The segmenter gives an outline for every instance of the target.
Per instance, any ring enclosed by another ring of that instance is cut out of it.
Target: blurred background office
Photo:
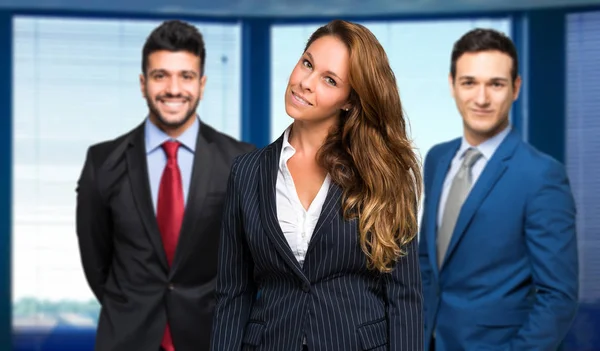
[[[600,0],[497,0],[479,1],[457,0],[279,0],[273,1],[259,0],[132,0],[78,1],[0,0],[0,95],[0,319],[0,350],[18,350],[92,350],[99,307],[86,283],[79,259],[74,223],[75,187],[88,145],[122,134],[142,122],[146,108],[138,86],[143,42],[152,29],[165,19],[178,18],[196,24],[205,37],[207,86],[198,112],[204,121],[234,137],[263,146],[276,139],[292,121],[285,113],[283,93],[290,73],[312,31],[334,17],[358,21],[372,30],[385,48],[396,75],[404,108],[410,120],[411,134],[423,158],[433,144],[460,136],[463,129],[447,84],[451,48],[454,41],[473,27],[495,28],[511,36],[519,50],[524,89],[511,114],[512,123],[530,143],[566,164],[578,206],[577,224],[580,253],[580,310],[562,349],[582,351],[600,350],[600,257],[600,183]]]

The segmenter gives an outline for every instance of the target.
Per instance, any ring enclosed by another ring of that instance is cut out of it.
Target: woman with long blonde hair
[[[285,94],[285,108],[294,121],[278,140],[264,148],[237,158],[232,167],[224,216],[216,291],[217,299],[211,350],[335,351],[373,350],[422,351],[423,333],[421,282],[416,246],[418,200],[421,192],[421,176],[419,162],[408,137],[397,85],[385,52],[373,34],[365,26],[336,19],[314,32],[292,73]]]

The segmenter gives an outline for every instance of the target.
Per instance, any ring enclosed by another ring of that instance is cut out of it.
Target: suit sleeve
[[[77,187],[76,216],[76,229],[80,255],[85,275],[88,283],[98,301],[102,303],[104,286],[110,269],[113,249],[109,211],[106,207],[100,195],[97,184],[95,168],[90,148],[87,153],[86,159]]]
[[[422,287],[418,256],[417,255],[417,240],[413,239],[406,248],[407,254],[397,261],[395,269],[389,274],[386,274],[386,286],[388,306],[389,345],[389,350],[401,350],[422,351],[424,338],[423,333],[423,316]]]
[[[535,302],[527,321],[519,331],[516,337],[511,343],[510,350],[556,350],[568,331],[576,312],[578,297],[578,259],[575,222],[576,212],[575,206],[564,167],[555,162],[546,170],[540,184],[527,203],[525,230],[526,242],[532,269],[532,276],[536,289]]]
[[[245,240],[240,202],[242,194],[239,184],[238,175],[239,164],[236,160],[232,167],[229,179],[223,217],[220,242],[218,270],[216,288],[216,307],[213,325],[211,347],[212,351],[233,350],[241,350],[243,336],[246,324],[249,318],[251,308],[256,292],[252,274],[254,266],[250,252]]]

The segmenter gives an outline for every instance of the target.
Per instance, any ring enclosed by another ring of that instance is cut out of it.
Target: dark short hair
[[[142,56],[142,71],[145,75],[147,72],[148,59],[149,55],[155,52],[164,50],[174,52],[183,51],[191,53],[200,58],[200,76],[204,73],[205,58],[206,52],[203,37],[196,27],[188,23],[177,20],[170,20],[164,22],[152,31],[144,44]]]
[[[473,53],[487,51],[498,51],[506,54],[511,57],[513,63],[511,73],[512,82],[514,83],[518,74],[518,59],[516,47],[510,38],[501,32],[491,29],[476,28],[466,33],[454,44],[451,57],[451,63],[450,70],[453,81],[456,77],[456,62],[464,53]]]

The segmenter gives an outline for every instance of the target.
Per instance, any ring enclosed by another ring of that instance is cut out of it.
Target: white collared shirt
[[[276,203],[278,220],[282,231],[295,257],[302,266],[307,249],[327,195],[331,180],[328,173],[319,191],[307,210],[302,205],[299,198],[290,172],[287,166],[287,161],[297,152],[288,141],[291,126],[286,129],[284,135],[277,176],[276,187]]]
[[[441,226],[444,210],[451,184],[461,165],[465,152],[472,147],[480,151],[482,155],[473,165],[471,170],[472,186],[476,185],[476,182],[486,165],[502,142],[511,130],[511,126],[510,125],[493,137],[485,141],[476,147],[470,145],[463,136],[460,148],[459,148],[451,162],[450,168],[444,181],[443,188],[439,203],[437,223],[439,228]]]

